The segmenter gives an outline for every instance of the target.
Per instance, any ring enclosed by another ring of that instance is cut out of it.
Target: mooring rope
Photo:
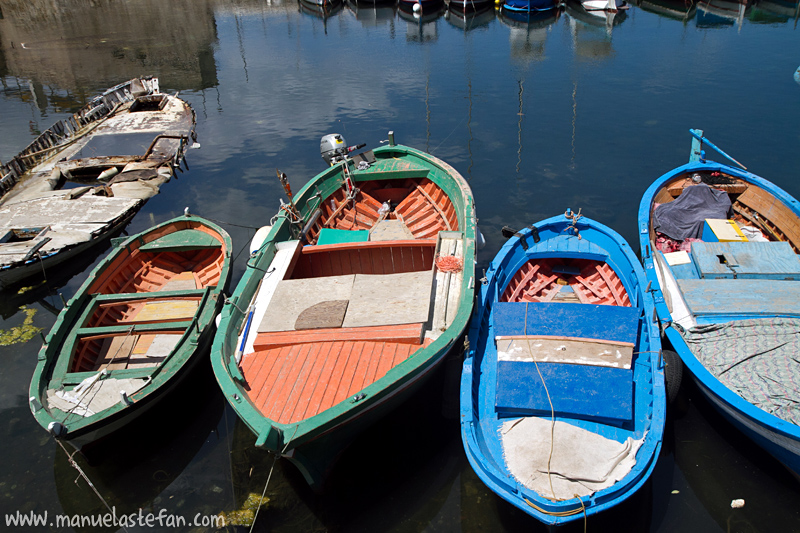
[[[85,473],[76,462],[73,457],[77,450],[70,454],[60,440],[54,437],[54,438],[66,455],[70,464],[77,470],[80,475],[105,506],[108,511],[113,515],[115,513]],[[120,526],[124,531],[128,531],[124,525],[120,524]],[[75,481],[77,484],[77,479]]]
[[[273,462],[259,502],[249,531],[252,532],[255,525],[260,508],[262,506],[264,497],[276,464],[280,456],[285,453],[296,434],[299,427],[299,425],[295,425],[295,430],[291,438],[286,443],[280,453],[275,453]]]

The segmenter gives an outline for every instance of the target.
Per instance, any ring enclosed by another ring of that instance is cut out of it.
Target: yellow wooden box
[[[732,220],[720,219],[705,219],[704,227],[702,236],[702,240],[706,242],[748,242],[748,238],[744,235],[736,222]]]

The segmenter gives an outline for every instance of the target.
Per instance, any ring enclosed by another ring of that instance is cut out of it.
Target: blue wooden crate
[[[694,242],[691,248],[691,256],[702,279],[755,279],[800,280],[800,261],[788,242]]]

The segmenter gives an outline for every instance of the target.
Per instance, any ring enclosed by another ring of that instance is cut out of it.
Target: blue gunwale
[[[660,339],[657,326],[653,321],[653,300],[646,290],[646,278],[637,258],[620,236],[602,224],[583,218],[577,224],[582,240],[572,238],[573,246],[552,246],[568,225],[563,216],[557,216],[536,224],[541,241],[533,245],[530,228],[520,232],[530,247],[524,252],[518,238],[512,237],[503,247],[492,262],[486,274],[486,283],[481,286],[469,331],[470,348],[465,357],[461,382],[461,435],[469,462],[483,482],[502,498],[543,522],[555,525],[582,518],[583,512],[564,517],[547,514],[581,509],[585,505],[587,515],[594,514],[625,500],[647,480],[655,465],[662,443],[666,406],[663,366],[660,360]],[[493,305],[519,268],[531,258],[576,257],[603,260],[612,267],[622,281],[634,307],[639,308],[643,317],[639,322],[637,352],[631,372],[637,388],[634,398],[634,422],[626,428],[606,424],[596,421],[557,416],[557,419],[621,442],[628,437],[641,438],[647,427],[647,436],[637,455],[637,464],[624,478],[612,486],[586,497],[554,502],[518,484],[510,474],[503,460],[502,445],[497,435],[504,418],[499,418],[495,412],[496,373],[497,355],[493,340]],[[545,511],[541,512],[527,503],[526,499]]]
[[[650,215],[655,196],[668,182],[683,174],[698,172],[723,172],[767,191],[789,208],[795,216],[800,217],[800,202],[772,182],[743,169],[697,157],[698,146],[695,142],[691,161],[665,173],[652,183],[643,194],[638,213],[640,251],[647,278],[652,288],[657,316],[667,338],[702,391],[719,411],[736,426],[796,474],[800,474],[800,427],[790,423],[755,406],[725,386],[703,366],[688,347],[679,331],[673,324],[655,269],[654,251],[650,239]]]

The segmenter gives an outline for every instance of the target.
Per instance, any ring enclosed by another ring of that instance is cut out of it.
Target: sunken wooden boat
[[[328,472],[336,458],[360,431],[406,398],[429,377],[464,332],[473,304],[476,222],[471,190],[461,175],[447,163],[419,150],[395,144],[391,132],[389,144],[352,158],[345,157],[307,183],[279,213],[263,244],[252,253],[244,274],[223,312],[212,350],[212,367],[226,398],[257,438],[255,444],[285,457],[295,464],[313,489],[321,490]]]
[[[649,478],[661,449],[666,411],[664,369],[660,354],[660,338],[643,269],[625,241],[611,229],[567,210],[565,215],[554,217],[520,231],[504,245],[490,265],[480,290],[469,332],[469,349],[463,365],[460,402],[462,439],[469,462],[482,481],[500,497],[547,525],[557,525],[597,513],[628,499]]]
[[[702,392],[723,416],[796,474],[800,473],[800,409],[797,404],[800,369],[796,355],[800,349],[800,228],[800,202],[769,181],[743,169],[738,163],[703,137],[701,130],[691,130],[694,139],[689,163],[669,171],[657,179],[643,195],[638,214],[641,252],[648,278],[656,290],[656,310],[666,336]],[[713,148],[733,164],[718,163],[705,159],[704,147]]]
[[[199,217],[188,214],[165,222],[116,244],[111,253],[101,261],[59,315],[40,352],[30,387],[30,407],[38,423],[60,440],[68,442],[78,449],[111,433],[152,407],[184,378],[208,350],[215,330],[215,318],[222,306],[224,291],[230,276],[231,239],[223,229]]]
[[[24,150],[0,168],[0,289],[20,282],[26,278],[43,274],[122,230],[148,199],[158,193],[161,185],[169,181],[182,162],[186,148],[194,138],[195,113],[188,104],[175,96],[160,92],[157,78],[136,78],[107,90],[93,99],[72,117],[58,122],[44,132]]]

